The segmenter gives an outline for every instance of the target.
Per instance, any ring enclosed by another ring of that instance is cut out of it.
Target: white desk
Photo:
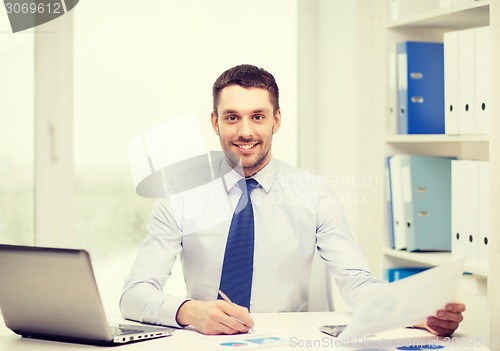
[[[308,313],[257,313],[252,315],[256,325],[255,329],[256,333],[274,334],[291,339],[289,345],[284,347],[274,347],[268,349],[275,350],[329,350],[336,349],[335,339],[328,336],[318,331],[318,326],[326,324],[340,324],[349,322],[349,314],[320,312],[310,312]],[[396,346],[403,346],[412,341],[424,344],[428,341],[432,344],[440,344],[445,346],[442,350],[489,350],[484,346],[484,341],[466,337],[459,334],[450,340],[438,339],[424,331],[411,329],[400,329],[377,335],[377,338],[369,338],[366,344],[358,344],[341,348],[347,350],[397,350]],[[0,350],[5,351],[63,351],[86,350],[103,350],[102,347],[21,338],[5,327],[2,319],[0,323]],[[225,348],[214,348],[207,344],[203,344],[180,336],[176,336],[174,331],[174,336],[153,340],[149,340],[127,345],[119,346],[118,350],[145,350],[149,351],[158,350],[172,350],[201,351]],[[394,347],[388,346],[389,340]]]

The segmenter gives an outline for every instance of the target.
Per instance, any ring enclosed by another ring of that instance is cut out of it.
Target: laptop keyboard
[[[113,327],[109,327],[109,330],[112,336],[115,336],[127,334],[132,334],[145,332],[143,330],[139,330],[127,328]]]

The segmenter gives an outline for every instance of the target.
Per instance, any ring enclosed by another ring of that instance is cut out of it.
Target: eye
[[[259,115],[254,115],[254,119],[257,120],[262,120],[266,117],[264,115],[258,114]]]
[[[230,122],[232,122],[237,121],[238,117],[235,115],[228,115],[225,117],[225,121],[226,120]]]

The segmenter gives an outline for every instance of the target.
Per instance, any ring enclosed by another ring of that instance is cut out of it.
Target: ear
[[[211,116],[211,121],[214,132],[218,135],[220,135],[218,121],[219,119],[215,112],[216,111],[212,111]]]
[[[273,134],[277,132],[279,130],[281,123],[281,112],[279,109],[275,112],[274,116],[273,127]]]

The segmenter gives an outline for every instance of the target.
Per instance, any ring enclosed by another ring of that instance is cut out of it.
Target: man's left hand
[[[465,304],[459,302],[446,304],[445,309],[437,311],[435,316],[429,316],[425,324],[425,328],[435,335],[440,336],[450,336],[458,327],[463,318],[462,312],[466,310]]]

